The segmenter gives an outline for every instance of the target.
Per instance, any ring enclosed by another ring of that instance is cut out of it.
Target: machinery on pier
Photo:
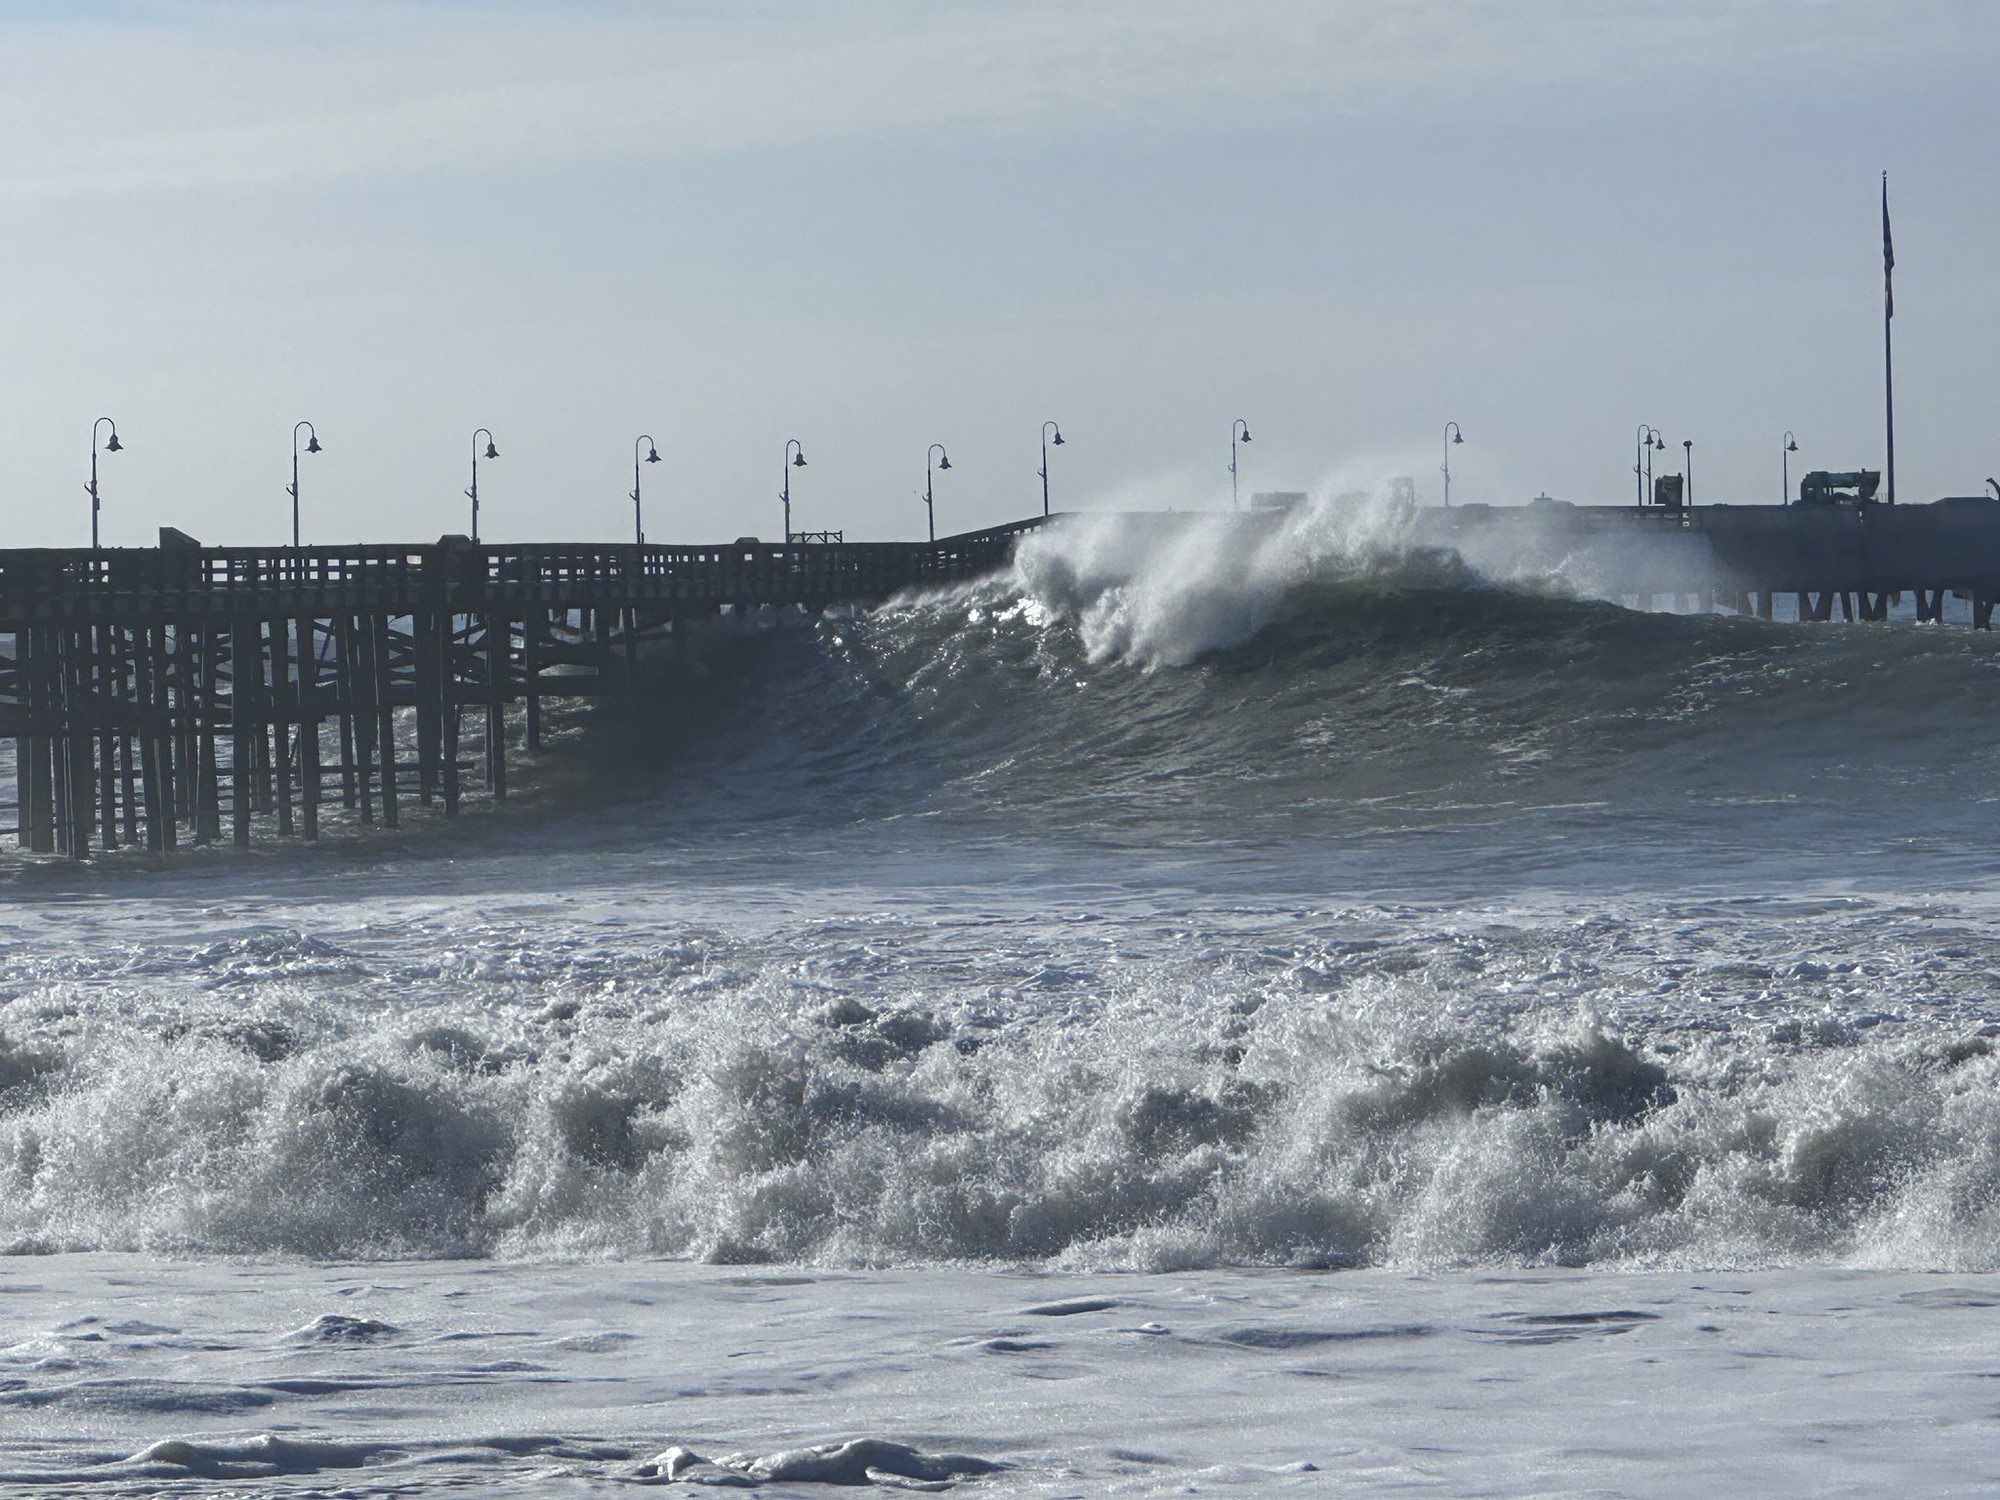
[[[1880,471],[1861,470],[1857,471],[1811,471],[1801,478],[1798,503],[1805,505],[1861,505],[1877,503],[1877,493],[1881,478]]]

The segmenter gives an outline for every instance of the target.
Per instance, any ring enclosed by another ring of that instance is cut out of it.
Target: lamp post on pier
[[[924,496],[927,509],[929,539],[933,544],[936,540],[934,517],[933,477],[931,456],[934,452],[938,457],[937,470],[948,471],[951,467],[944,445],[934,442],[927,450],[926,465],[926,486]]]
[[[97,457],[99,450],[98,433],[101,428],[108,424],[111,429],[108,442],[104,444],[102,452],[119,452],[122,448],[114,421],[107,416],[99,418],[93,425],[91,460],[91,478],[86,488],[91,500],[91,544],[93,551],[100,549],[99,520],[100,504]]]
[[[1039,474],[1042,485],[1045,519],[1050,513],[1048,462],[1048,449],[1051,444],[1050,432],[1053,428],[1053,445],[1062,446],[1064,441],[1058,425],[1053,419],[1042,424],[1042,459]]]
[[[1692,439],[1683,440],[1685,488],[1683,496],[1683,508],[1692,510]]]
[[[1652,452],[1656,449],[1664,449],[1664,442],[1658,431],[1649,424],[1641,424],[1638,429],[1633,470],[1637,489],[1637,504],[1643,508],[1647,501],[1652,479]]]
[[[1450,501],[1450,450],[1453,445],[1462,445],[1463,439],[1458,425],[1455,421],[1446,423],[1444,435],[1445,439],[1442,465],[1444,506],[1449,509]]]
[[[479,539],[478,465],[481,455],[478,439],[483,435],[487,438],[484,456],[489,459],[495,459],[499,456],[490,431],[482,427],[476,430],[472,436],[471,485],[465,492],[471,502],[471,540],[476,544]]]
[[[303,420],[295,424],[292,436],[292,477],[287,492],[291,499],[292,521],[292,545],[295,550],[301,546],[300,504],[299,495],[299,457],[298,434],[301,427],[307,431],[309,438],[305,453],[318,453],[323,450],[317,440],[316,431],[311,422]]]
[[[1229,469],[1231,479],[1232,509],[1241,508],[1238,496],[1238,443],[1246,444],[1252,440],[1246,420],[1239,418],[1232,423],[1231,436],[1231,453]]]
[[[1781,505],[1788,505],[1790,498],[1789,475],[1789,455],[1798,451],[1794,434],[1788,429],[1784,435],[1784,444],[1781,455]]]
[[[783,506],[784,524],[784,540],[788,545],[793,540],[793,534],[790,516],[791,501],[789,492],[790,470],[807,466],[801,443],[796,439],[787,440],[785,451],[786,461],[781,471],[782,485],[780,498]]]
[[[643,547],[645,540],[643,525],[641,487],[641,457],[638,446],[643,443],[647,450],[642,461],[646,463],[659,463],[660,459],[653,438],[648,434],[641,434],[634,442],[634,486],[630,496],[635,508],[635,544]]]

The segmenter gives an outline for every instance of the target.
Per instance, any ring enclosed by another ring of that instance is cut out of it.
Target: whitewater
[[[1995,881],[1996,643],[1960,625],[1815,625],[1637,611],[1600,595],[1594,561],[1438,556],[1409,548],[1395,507],[1322,497],[1279,519],[1076,517],[1026,539],[1010,573],[833,619],[711,633],[648,662],[644,712],[569,717],[509,801],[385,834],[333,818],[321,844],[0,864],[0,1485],[46,1494],[600,1494],[643,1485],[814,1495],[837,1483],[986,1495],[1940,1493],[1994,1483],[2000,1244],[2000,881]]]

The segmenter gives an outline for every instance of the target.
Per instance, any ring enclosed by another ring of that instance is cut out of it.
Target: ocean
[[[1271,524],[1078,517],[1027,539],[1010,574],[785,628],[718,630],[647,661],[641,709],[573,712],[504,802],[382,833],[331,817],[321,842],[0,865],[0,1481],[29,1494],[594,1494],[646,1483],[815,1495],[831,1480],[989,1495],[1917,1493],[1993,1483],[2000,1320],[2000,885],[1995,869],[1999,645],[1962,625],[1810,624],[1633,610],[1555,564],[1511,572],[1399,549],[1379,510],[1322,501]]]

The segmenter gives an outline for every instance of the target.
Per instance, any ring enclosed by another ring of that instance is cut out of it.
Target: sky
[[[867,539],[922,536],[928,445],[950,452],[933,485],[940,535],[1040,512],[1040,424],[1061,422],[1049,480],[1056,509],[1228,506],[1231,422],[1248,422],[1241,490],[1347,490],[1407,475],[1437,504],[1443,426],[1454,420],[1453,501],[1630,503],[1637,427],[1665,434],[1660,470],[1693,460],[1696,502],[1776,503],[1784,433],[1797,434],[1791,473],[1883,465],[1881,172],[1889,171],[1896,254],[1896,448],[1900,499],[1979,493],[2000,460],[2000,4],[1992,0],[1061,0],[270,3],[266,0],[3,0],[0,37],[0,546],[87,546],[93,420],[113,417],[124,451],[99,456],[104,543],[148,546],[166,523],[220,546],[286,542],[294,423],[311,420],[325,449],[299,461],[307,542],[418,541],[465,529],[472,432],[490,428],[501,456],[480,465],[481,535],[491,541],[630,539],[633,440],[650,433],[663,460],[644,469],[645,532],[656,542],[779,535],[785,442],[799,439],[809,467],[792,470],[793,525]]]

